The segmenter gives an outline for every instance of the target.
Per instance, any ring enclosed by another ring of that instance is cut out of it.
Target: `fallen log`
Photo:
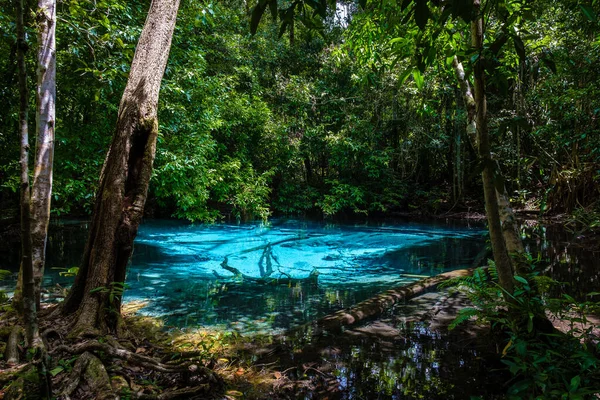
[[[444,273],[436,276],[418,281],[405,286],[391,289],[362,302],[350,308],[342,310],[319,319],[309,324],[314,330],[314,334],[321,334],[325,331],[330,332],[340,332],[345,328],[356,324],[369,318],[377,316],[401,301],[406,301],[427,291],[436,287],[441,283],[451,279],[468,276],[473,273],[473,269],[463,269]],[[293,329],[292,332],[304,330],[307,325]],[[286,336],[290,334],[289,331]]]

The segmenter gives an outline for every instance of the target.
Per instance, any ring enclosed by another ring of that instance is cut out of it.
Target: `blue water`
[[[151,221],[142,225],[137,238],[132,263],[127,280],[129,287],[125,299],[149,302],[139,313],[166,318],[166,323],[178,326],[206,326],[266,333],[280,330],[309,321],[336,310],[350,306],[383,290],[419,279],[413,275],[431,276],[452,269],[468,267],[485,244],[482,227],[417,224],[340,225],[292,220],[276,220],[267,225],[255,224],[195,226],[170,221]],[[220,266],[227,257],[227,264],[249,277],[281,279],[280,284],[260,284],[236,276]],[[319,274],[317,286],[288,280],[306,278],[316,270]]]
[[[482,226],[414,223],[338,224],[279,219],[266,225],[259,223],[236,224],[192,225],[176,221],[154,220],[145,222],[140,228],[126,282],[128,286],[124,301],[140,301],[146,304],[138,313],[162,318],[167,325],[179,327],[201,327],[263,333],[277,332],[352,305],[384,290],[416,280],[420,276],[429,276],[453,269],[468,267],[486,243]],[[65,224],[63,228],[55,230],[49,241],[46,286],[67,285],[74,278],[59,276],[57,268],[77,266],[85,241],[85,224]],[[229,266],[252,278],[281,279],[280,283],[261,284],[235,275],[220,266],[226,258]],[[319,272],[317,285],[296,281],[307,277],[315,271]]]

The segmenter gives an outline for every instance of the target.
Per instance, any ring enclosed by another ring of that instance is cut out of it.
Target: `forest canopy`
[[[161,88],[158,145],[147,210],[152,215],[210,222],[226,216],[241,219],[264,218],[272,214],[351,215],[390,215],[396,212],[438,213],[447,209],[462,210],[480,202],[481,188],[476,151],[466,135],[468,109],[451,65],[454,55],[461,59],[470,80],[475,55],[471,49],[468,24],[462,22],[459,8],[447,14],[433,2],[388,3],[383,9],[366,4],[343,3],[320,11],[301,1],[292,20],[291,4],[280,4],[276,22],[267,10],[260,23],[252,20],[253,5],[232,1],[205,3],[185,1],[179,14],[169,62]],[[537,211],[571,212],[592,206],[598,194],[599,137],[598,130],[598,18],[595,4],[575,1],[500,2],[486,20],[488,121],[494,155],[506,179],[507,191],[515,205]],[[83,215],[91,213],[99,173],[114,127],[119,100],[128,76],[130,62],[146,13],[146,2],[109,0],[95,3],[68,1],[57,4],[57,110],[53,210],[54,215]],[[18,203],[18,137],[14,134],[17,118],[15,26],[11,4],[4,2],[0,9],[1,31],[0,89],[4,104],[0,113],[0,196],[4,208]],[[33,81],[35,62],[28,58],[29,77]]]

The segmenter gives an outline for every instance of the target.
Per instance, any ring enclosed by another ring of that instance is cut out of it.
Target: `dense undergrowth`
[[[490,326],[501,351],[502,361],[512,374],[507,393],[509,399],[535,398],[540,399],[581,399],[592,398],[598,395],[600,386],[600,331],[598,327],[600,304],[597,292],[589,293],[587,300],[578,301],[566,293],[560,283],[542,274],[540,264],[529,262],[531,266],[527,274],[515,276],[516,286],[515,292],[506,298],[500,286],[493,262],[486,268],[478,268],[471,277],[455,279],[444,285],[455,285],[468,295],[475,307],[461,310],[452,326],[456,326],[474,317],[479,322]]]
[[[469,44],[459,22],[449,22],[427,41],[411,23],[395,30],[393,20],[386,29],[377,26],[388,17],[359,12],[355,5],[347,4],[348,22],[330,15],[321,33],[299,23],[295,25],[294,38],[279,35],[278,26],[266,16],[255,36],[249,35],[249,3],[230,0],[216,3],[182,2],[168,67],[162,85],[159,109],[160,126],[154,175],[150,186],[149,215],[206,221],[222,218],[263,218],[271,213],[326,215],[390,215],[401,210],[432,214],[451,209],[458,211],[481,206],[480,164],[466,131],[467,111],[449,62],[454,53],[465,60],[467,78],[472,78]],[[492,51],[487,94],[492,148],[503,173],[509,195],[520,205],[529,209],[570,213],[579,206],[588,208],[600,194],[598,138],[599,45],[593,38],[597,33],[597,5],[584,7],[574,1],[541,1],[536,7],[511,9],[513,1],[504,6],[519,21],[514,30],[529,33],[508,36],[500,15],[492,16],[484,46]],[[119,99],[127,78],[130,60],[146,13],[146,2],[112,0],[94,3],[72,1],[58,2],[57,84],[58,88],[55,168],[52,212],[56,215],[90,215],[100,171],[116,121]],[[3,209],[18,207],[18,140],[16,135],[18,98],[15,73],[13,12],[10,3],[0,4],[0,53],[10,55],[0,60],[0,94],[4,100],[0,113],[0,204]],[[34,51],[30,51],[27,62],[30,77],[34,77]],[[28,21],[27,28],[34,38],[34,24]]]

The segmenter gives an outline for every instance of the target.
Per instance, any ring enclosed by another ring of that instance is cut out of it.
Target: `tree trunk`
[[[29,146],[28,131],[28,101],[27,78],[25,59],[25,53],[27,49],[24,27],[24,11],[23,0],[16,0],[17,24],[17,52],[20,100],[19,117],[19,127],[21,143],[20,148],[21,184],[20,193],[21,205],[21,239],[22,253],[21,258],[22,298],[22,307],[25,324],[26,341],[28,347],[33,346],[39,339],[36,308],[32,258],[31,253],[31,246],[30,189],[28,171]]]
[[[474,95],[476,110],[476,128],[478,149],[480,160],[483,164],[482,176],[486,211],[492,249],[501,287],[505,290],[505,298],[512,293],[514,288],[513,273],[510,259],[507,251],[500,219],[498,202],[494,182],[494,173],[496,166],[491,158],[490,143],[487,122],[487,109],[485,89],[485,61],[483,57],[483,20],[480,13],[480,0],[474,0],[473,4],[477,17],[472,23],[472,44],[479,55],[474,67]]]
[[[40,301],[40,291],[44,273],[47,234],[50,217],[50,209],[52,190],[52,185],[54,146],[56,83],[56,53],[55,36],[56,14],[56,0],[39,0],[37,17],[38,29],[37,110],[37,137],[35,166],[31,197],[31,216],[32,220],[31,235],[31,245],[36,303],[39,309]]]
[[[135,52],[128,81],[120,104],[116,130],[101,173],[93,217],[90,226],[90,231],[79,272],[63,307],[63,313],[77,312],[73,333],[94,333],[119,330],[122,287],[133,244],[144,209],[155,153],[158,130],[157,109],[160,86],[168,58],[180,0],[153,0]]]
[[[508,253],[512,256],[510,259],[513,269],[519,272],[525,270],[524,259],[524,247],[519,232],[518,227],[514,213],[511,207],[505,186],[502,191],[498,191],[494,184],[494,189],[496,194],[502,228],[502,233]],[[477,134],[478,120],[478,116],[475,98],[472,93],[470,85],[465,76],[463,67],[456,56],[453,58],[453,65],[456,77],[459,83],[467,111],[467,133],[471,141],[474,148],[478,148],[479,144],[479,138]],[[496,162],[494,167],[497,174],[501,172]]]

